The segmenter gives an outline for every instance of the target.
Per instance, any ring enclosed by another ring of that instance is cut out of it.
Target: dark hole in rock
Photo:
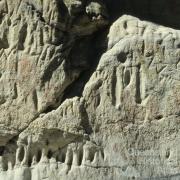
[[[5,148],[4,146],[0,146],[0,156],[2,156],[4,152]]]
[[[39,162],[41,158],[42,154],[42,151],[40,150],[38,150],[37,155],[37,162]]]
[[[90,151],[89,156],[90,163],[91,162],[94,160],[95,152]]]
[[[32,163],[32,157],[33,156],[29,155],[28,160],[28,166],[30,167]]]
[[[4,159],[3,166],[3,170],[6,171],[8,170],[8,167],[7,160]]]
[[[167,159],[170,157],[170,149],[167,149],[165,156]]]
[[[137,70],[136,77],[136,91],[135,100],[137,104],[141,104],[142,101],[141,96],[141,82],[140,71],[141,67],[139,64],[137,67],[138,72]]]
[[[83,164],[82,163],[83,155],[83,151],[81,149],[79,152],[79,165]]]
[[[159,120],[163,118],[163,116],[162,115],[158,115],[154,118],[158,120]]]
[[[98,94],[95,99],[95,107],[98,107],[100,104],[101,98],[99,94]]]
[[[124,63],[125,62],[127,58],[127,54],[123,52],[122,52],[120,53],[119,53],[117,57],[118,61],[121,61],[119,62]]]
[[[130,82],[130,71],[128,70],[126,70],[124,76],[124,85],[127,86]]]
[[[178,48],[180,48],[180,43],[179,43],[175,46]]]
[[[65,161],[65,153],[64,152],[60,152],[62,153],[61,156],[61,162],[64,163]]]
[[[124,29],[127,29],[127,21],[125,21],[123,25]]]
[[[101,150],[101,153],[103,160],[104,158],[105,154],[104,156],[104,152],[105,151]]]
[[[19,156],[18,156],[20,163],[23,159],[25,154],[24,147],[20,147],[20,148]]]
[[[72,165],[73,157],[72,153],[71,152],[69,157],[70,157],[68,164],[71,165]]]
[[[51,158],[53,154],[51,150],[49,150],[47,156],[49,160]]]
[[[56,155],[56,162],[59,162],[59,155]]]

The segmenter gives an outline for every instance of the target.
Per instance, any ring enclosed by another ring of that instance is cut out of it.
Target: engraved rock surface
[[[114,4],[119,5],[112,1],[112,7],[110,1],[96,0],[1,0],[0,5],[0,148],[0,180],[56,180],[60,179],[71,180],[110,180],[143,179],[180,179],[180,131],[180,30],[172,28],[179,23],[164,20],[163,25],[154,23],[153,18],[144,20],[134,16],[118,14],[119,10]],[[133,9],[130,14],[138,14],[132,0],[125,3],[121,2],[127,12]],[[153,11],[149,10],[152,14],[156,14],[155,7]],[[165,8],[166,15],[170,12]]]

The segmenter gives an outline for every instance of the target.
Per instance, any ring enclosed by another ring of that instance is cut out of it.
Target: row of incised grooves
[[[120,64],[118,67],[114,68],[112,76],[112,105],[113,103],[118,109],[122,102],[123,91],[132,85],[133,86],[135,87],[134,99],[137,104],[141,104],[142,102],[142,98],[144,91],[142,92],[144,89],[143,77],[141,76],[145,76],[142,73],[142,67],[141,67],[143,63],[142,56],[143,53],[144,55],[144,41],[142,41],[139,46],[139,48],[137,54],[135,53],[132,54],[129,50],[129,52],[120,52],[117,56],[117,60]]]
[[[73,166],[77,167],[84,166],[97,166],[97,163],[100,162],[104,161],[104,154],[101,147],[98,146],[89,141],[85,141],[87,142],[77,142],[69,144],[65,147],[56,149],[51,148],[48,146],[40,148],[31,147],[32,145],[19,144],[15,155],[10,155],[5,153],[1,153],[0,160],[0,171],[6,171],[15,169],[23,167],[28,167],[32,169],[36,167],[36,165],[46,164],[47,165],[55,164],[57,168],[57,169],[62,167],[64,165],[70,170]]]
[[[122,100],[123,90],[130,85],[132,76],[133,76],[132,71],[133,71],[131,68],[127,67],[117,67],[119,68],[114,68],[114,70],[112,76],[112,104],[115,105],[116,105],[116,107],[120,106]],[[134,95],[135,96],[135,100],[137,104],[141,104],[141,74],[140,70],[141,66],[139,64],[135,69],[135,77],[134,82],[135,80],[135,85],[136,91]]]

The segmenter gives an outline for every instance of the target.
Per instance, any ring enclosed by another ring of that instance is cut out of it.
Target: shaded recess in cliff
[[[150,21],[166,26],[174,27],[175,28],[179,28],[180,26],[180,1],[178,0],[137,0],[139,1],[133,0],[106,0],[107,7],[109,11],[111,19],[111,21],[113,21],[118,18],[123,14],[127,14],[132,15],[138,17],[143,20],[146,20]]]
[[[109,29],[105,28],[88,37],[77,40],[77,44],[76,42],[72,50],[70,59],[69,59],[71,66],[72,69],[82,68],[83,67],[84,68],[81,73],[78,79],[75,81],[65,90],[64,95],[62,99],[62,103],[66,98],[71,98],[75,96],[81,97],[84,87],[95,70],[96,69],[99,62],[101,56],[107,49],[107,38],[108,30]],[[83,62],[87,65],[86,67],[82,64]],[[81,58],[81,62],[81,63],[80,63],[76,61],[80,61]],[[83,57],[81,53],[85,54],[83,55]]]

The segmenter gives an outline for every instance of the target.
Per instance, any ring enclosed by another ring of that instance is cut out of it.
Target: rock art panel
[[[180,30],[158,24],[132,16],[120,14],[116,20],[112,14],[112,9],[114,2],[112,0],[112,7],[108,7],[110,1],[94,0],[16,0],[1,0],[0,5],[0,147],[0,180],[56,180],[60,179],[73,180],[91,180],[162,179],[179,179],[180,167],[179,168],[180,157],[179,153],[180,89]],[[133,5],[133,1],[127,1],[129,6],[136,9],[136,4]]]

